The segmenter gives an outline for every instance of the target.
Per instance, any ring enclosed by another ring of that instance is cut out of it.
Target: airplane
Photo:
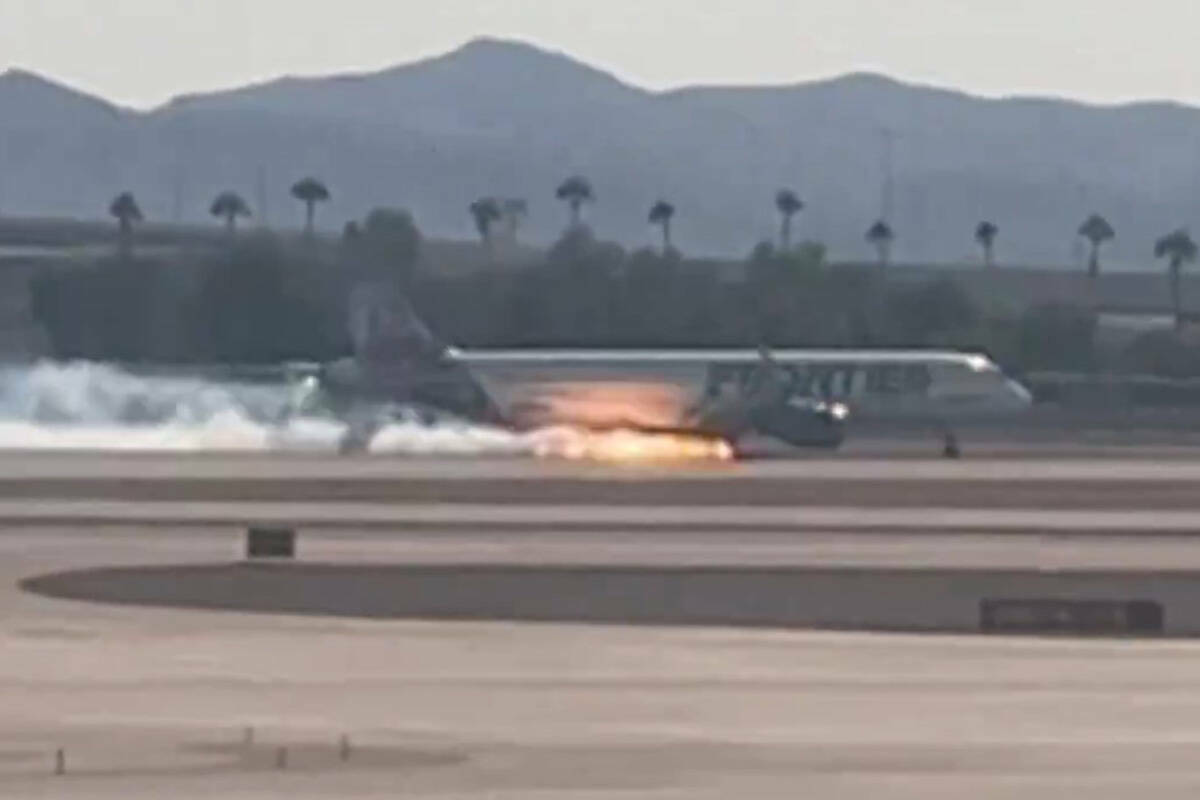
[[[347,453],[367,450],[371,439],[396,408],[420,409],[429,416],[444,413],[476,422],[523,431],[561,425],[592,431],[626,431],[694,436],[734,446],[749,434],[763,435],[796,447],[838,448],[844,440],[850,417],[938,420],[944,426],[957,419],[1005,416],[1023,412],[1032,406],[1031,394],[984,355],[946,351],[896,350],[648,350],[462,350],[443,343],[419,319],[406,298],[393,287],[377,282],[357,285],[351,294],[350,330],[354,355],[310,370],[303,378],[304,405],[321,405],[346,421],[348,428],[340,449]]]

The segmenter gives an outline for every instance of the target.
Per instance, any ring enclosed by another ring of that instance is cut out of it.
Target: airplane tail
[[[419,318],[408,300],[391,281],[365,281],[357,284],[351,289],[349,300],[349,332],[355,355],[360,360],[371,363],[417,363],[438,359],[447,349],[446,344],[437,338]]]
[[[501,423],[502,418],[495,404],[469,372],[449,356],[450,348],[430,330],[418,316],[407,298],[391,281],[364,281],[355,285],[350,292],[348,322],[360,386],[370,396],[387,398],[394,402],[424,405],[488,423]]]

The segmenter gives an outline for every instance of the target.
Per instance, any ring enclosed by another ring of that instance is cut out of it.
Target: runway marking
[[[547,480],[727,482],[773,480],[895,481],[905,483],[927,481],[1010,481],[1149,482],[1168,481],[1200,483],[1200,460],[1135,458],[1069,459],[1041,459],[1034,450],[1028,458],[996,458],[949,461],[941,459],[912,459],[810,458],[702,465],[609,465],[492,458],[352,458],[204,453],[181,455],[74,453],[0,453],[0,482],[88,479],[191,480],[271,480],[324,479],[352,480],[537,481]]]
[[[330,527],[447,526],[487,530],[508,527],[587,526],[593,529],[621,529],[626,530],[676,528],[683,530],[794,529],[845,529],[923,531],[1012,531],[1200,534],[1200,511],[1121,510],[1105,511],[1071,510],[913,508],[674,506],[517,505],[503,504],[405,504],[289,502],[195,502],[39,501],[0,501],[0,524],[14,525],[127,524],[228,526],[271,524]]]

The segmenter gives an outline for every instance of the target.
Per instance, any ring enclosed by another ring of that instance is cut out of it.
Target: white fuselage
[[[737,405],[748,393],[748,385],[764,364],[761,354],[748,350],[679,351],[522,351],[452,351],[450,356],[468,368],[507,417],[522,426],[568,423],[592,426],[686,427],[711,410]],[[863,418],[916,418],[949,419],[1017,413],[1031,406],[1030,394],[983,356],[939,351],[784,350],[771,353],[771,362],[785,380],[787,395],[841,401]]]

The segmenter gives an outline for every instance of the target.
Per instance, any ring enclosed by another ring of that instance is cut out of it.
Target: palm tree
[[[887,267],[890,261],[891,247],[895,238],[894,232],[887,222],[881,219],[875,222],[868,230],[865,237],[867,242],[876,248],[880,267]]]
[[[567,203],[570,210],[572,228],[579,227],[581,220],[581,212],[583,205],[595,202],[595,195],[591,183],[584,177],[578,175],[569,178],[560,185],[556,192],[556,198]]]
[[[798,197],[794,191],[787,189],[783,189],[776,194],[775,203],[777,209],[781,216],[781,222],[780,245],[782,250],[787,251],[791,246],[792,218],[806,206]]]
[[[1182,312],[1180,279],[1182,266],[1196,262],[1199,248],[1186,229],[1179,229],[1161,238],[1156,242],[1154,252],[1156,259],[1168,258],[1170,288],[1176,331],[1182,326]]]
[[[1101,246],[1106,242],[1115,238],[1115,231],[1109,222],[1103,217],[1098,214],[1093,214],[1087,218],[1078,231],[1079,236],[1089,241],[1092,249],[1089,260],[1088,273],[1089,278],[1095,279],[1099,275],[1100,267],[1099,258]]]
[[[217,195],[210,208],[210,214],[215,217],[224,219],[228,233],[232,237],[236,232],[237,218],[251,216],[251,212],[245,200],[238,194],[232,191],[224,191]]]
[[[134,196],[131,192],[126,191],[118,195],[110,204],[109,213],[118,220],[119,228],[119,248],[121,255],[127,257],[132,253],[134,223],[142,221],[143,216]]]
[[[491,244],[491,227],[502,218],[501,204],[493,198],[479,198],[469,205],[469,211],[484,246],[490,250]]]
[[[663,242],[663,253],[665,254],[672,248],[671,226],[676,210],[675,206],[666,200],[658,200],[650,210],[648,220],[650,224],[659,226],[662,230]]]
[[[331,199],[331,195],[327,187],[318,179],[311,177],[306,177],[295,184],[291,190],[291,195],[296,199],[304,204],[306,209],[306,220],[305,231],[307,235],[312,236],[314,229],[315,207],[317,203],[326,202]]]
[[[985,220],[980,222],[977,227],[975,233],[975,240],[980,246],[983,252],[984,265],[989,268],[994,265],[994,248],[995,240],[999,232],[999,228],[994,223]]]
[[[511,241],[516,242],[518,228],[529,213],[528,202],[522,198],[507,198],[502,203],[502,214],[508,236]]]

